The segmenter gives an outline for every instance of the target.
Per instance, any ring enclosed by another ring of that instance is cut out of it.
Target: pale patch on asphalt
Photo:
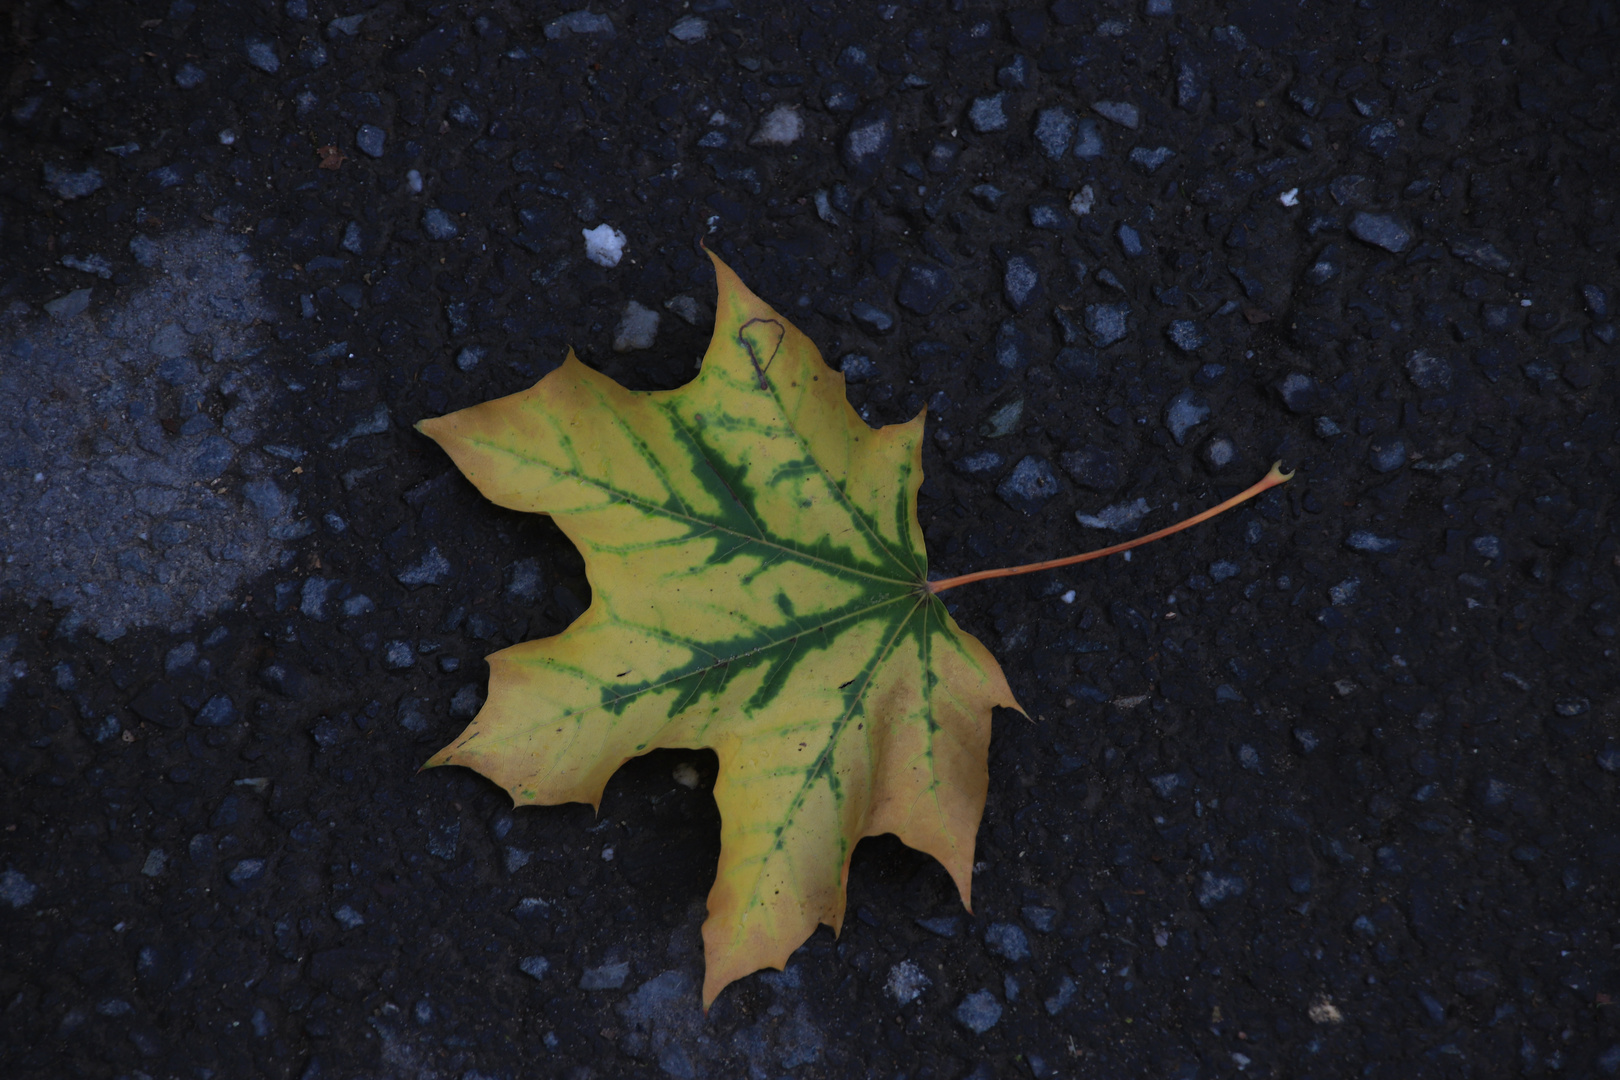
[[[242,583],[278,564],[287,553],[284,543],[311,530],[297,518],[294,497],[275,477],[289,466],[254,449],[279,440],[261,427],[269,417],[273,387],[260,352],[272,339],[257,324],[274,317],[258,293],[259,274],[240,239],[217,231],[133,241],[131,251],[154,275],[148,284],[121,298],[109,286],[95,285],[87,308],[62,316],[12,312],[0,327],[0,595],[62,610],[61,633],[85,627],[109,642],[146,624],[182,631],[196,619],[231,605]]]

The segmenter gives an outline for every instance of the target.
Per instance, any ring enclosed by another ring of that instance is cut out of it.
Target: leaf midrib
[[[670,687],[693,677],[702,677],[715,670],[782,646],[806,635],[846,623],[868,618],[884,607],[911,599],[910,593],[890,597],[878,603],[845,614],[822,623],[796,629],[794,633],[714,661],[708,664],[683,671],[680,675],[640,687],[632,692],[613,696],[587,707],[563,711],[557,716],[559,720],[576,719],[593,710],[612,708],[642,695]],[[622,621],[615,616],[614,621],[619,625],[633,628],[684,646],[695,647],[694,643],[653,627],[648,627]],[[591,678],[600,686],[607,686],[605,680]],[[496,746],[506,740],[492,740]]]
[[[878,673],[885,665],[904,636],[908,625],[919,612],[923,612],[925,621],[930,597],[918,597],[911,611],[902,618],[878,650],[876,658],[864,674],[863,681],[857,692],[851,695],[850,704],[829,727],[826,738],[814,761],[802,770],[805,781],[801,783],[778,820],[775,839],[768,850],[750,858],[748,863],[761,864],[786,848],[782,836],[801,806],[814,778],[820,776],[849,723],[856,713],[864,707],[866,695]],[[758,894],[750,896],[750,907],[757,906]],[[834,799],[841,803],[841,799],[834,792]]]

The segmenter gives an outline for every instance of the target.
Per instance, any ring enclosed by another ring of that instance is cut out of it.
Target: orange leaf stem
[[[1130,541],[1074,556],[1011,567],[981,571],[928,583],[930,592],[936,594],[958,586],[989,579],[1016,576],[1080,563],[1127,551],[1194,526],[1237,506],[1290,479],[1294,472],[1282,472],[1280,460],[1274,464],[1264,478],[1242,492],[1209,509],[1168,527]]]

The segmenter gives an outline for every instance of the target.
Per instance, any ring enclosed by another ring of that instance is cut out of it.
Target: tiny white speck
[[[423,180],[419,171],[415,169],[407,170],[406,177],[406,183],[409,190],[413,193],[420,194],[423,190]]]
[[[611,846],[603,847],[602,856],[603,861],[612,861],[615,854],[615,849]]]
[[[1128,550],[1122,553],[1124,560],[1128,562],[1131,561],[1132,552]]]
[[[1532,301],[1528,298],[1524,298],[1520,300],[1520,306],[1527,308],[1532,306]]]
[[[1061,599],[1064,603],[1069,604],[1074,603],[1077,595],[1075,590],[1069,590],[1062,594]]]
[[[218,140],[222,145],[229,146],[234,144],[237,139],[237,134],[231,129],[226,128],[220,131],[218,135]]]
[[[43,482],[45,478],[43,472],[37,472],[34,476],[34,482]]]
[[[1283,192],[1279,197],[1280,204],[1286,207],[1292,207],[1299,204],[1298,193],[1299,189],[1296,187]]]

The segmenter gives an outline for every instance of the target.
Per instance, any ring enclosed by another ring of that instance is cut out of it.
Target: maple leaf
[[[473,767],[506,789],[517,804],[598,803],[608,779],[628,759],[658,748],[709,748],[717,754],[721,850],[705,926],[705,1008],[728,983],[763,967],[780,968],[820,923],[841,929],[850,859],[860,838],[887,833],[941,861],[969,906],[975,837],[986,798],[991,710],[1019,707],[994,656],[957,625],[936,594],[943,588],[1017,570],[987,572],[930,584],[917,512],[924,416],[873,431],[846,401],[843,376],[826,366],[813,344],[713,257],[719,284],[715,329],[697,378],[674,391],[633,392],[584,365],[573,355],[529,390],[420,423],[487,498],[507,508],[550,515],[583,555],[593,597],[589,609],[561,634],[491,654],[489,699],[466,730],[426,764]]]

